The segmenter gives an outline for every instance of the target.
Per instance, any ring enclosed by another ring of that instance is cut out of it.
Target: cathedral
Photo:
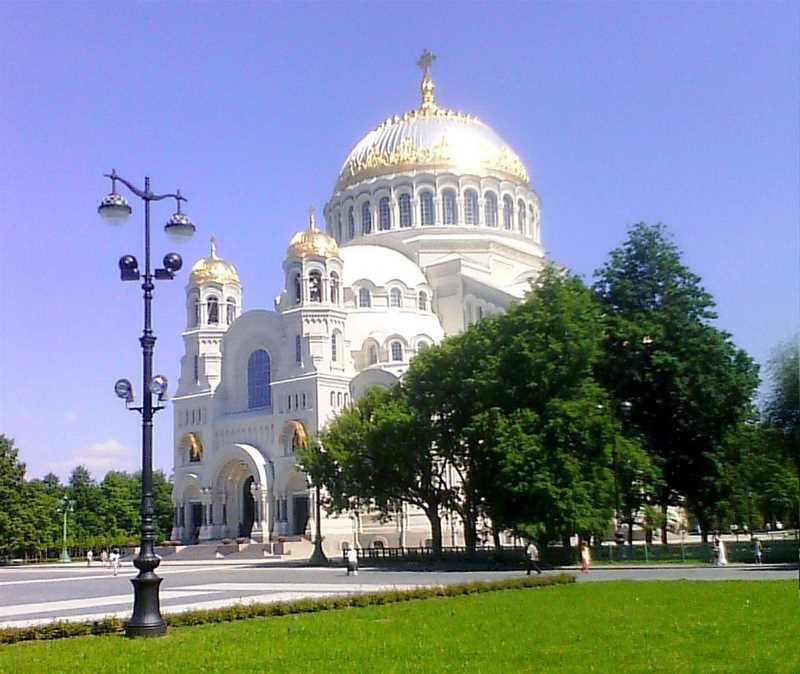
[[[357,143],[344,161],[324,210],[324,228],[319,228],[312,210],[306,227],[289,241],[283,265],[284,286],[272,309],[244,309],[244,288],[234,265],[221,257],[213,238],[208,256],[195,262],[186,290],[186,326],[178,389],[174,397],[174,526],[171,538],[190,543],[240,537],[265,544],[309,538],[314,529],[314,492],[296,462],[295,449],[319,433],[326,423],[373,385],[388,387],[399,381],[416,353],[521,298],[545,262],[540,226],[540,203],[523,162],[492,128],[472,115],[442,107],[436,100],[431,68],[434,57],[426,49],[418,63],[422,71],[419,107],[383,120]],[[387,523],[366,513],[323,517],[321,525],[326,553],[335,555],[350,544],[361,547],[419,546],[430,540],[430,530],[423,514],[410,508]],[[444,545],[463,544],[459,523],[445,513]]]

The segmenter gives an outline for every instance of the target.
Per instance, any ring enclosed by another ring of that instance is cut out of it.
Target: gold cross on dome
[[[312,204],[308,209],[309,223],[309,229],[316,229],[315,216],[315,208]]]
[[[426,47],[418,60],[416,65],[423,70],[423,77],[428,76],[431,67],[435,59],[437,58],[436,55],[430,52]]]
[[[212,257],[216,257],[217,255],[217,250],[216,245],[217,241],[216,237],[212,235],[210,239],[210,256]]]

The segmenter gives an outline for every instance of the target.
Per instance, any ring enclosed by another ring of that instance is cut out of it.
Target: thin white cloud
[[[70,423],[74,423],[78,420],[78,416],[76,412],[69,410],[64,413],[63,417],[65,422]]]
[[[53,472],[69,474],[77,465],[84,465],[97,478],[102,478],[109,470],[132,471],[137,470],[138,456],[137,452],[126,447],[115,438],[100,442],[96,442],[75,452],[66,460],[51,463],[49,467]]]

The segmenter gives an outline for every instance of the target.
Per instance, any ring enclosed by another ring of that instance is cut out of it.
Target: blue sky
[[[622,241],[630,223],[663,221],[718,303],[719,325],[760,362],[798,327],[798,156],[800,9],[791,2],[374,3],[38,3],[0,3],[0,225],[3,334],[0,338],[0,431],[15,438],[32,477],[53,470],[62,475],[82,461],[100,478],[110,468],[133,469],[139,464],[139,416],[125,412],[111,390],[117,377],[140,378],[141,297],[137,285],[120,283],[115,263],[121,254],[142,252],[142,209],[134,202],[134,216],[124,228],[110,229],[97,219],[96,206],[109,188],[102,175],[113,167],[137,183],[150,174],[155,192],[182,189],[199,233],[181,252],[187,267],[175,281],[159,283],[155,297],[156,369],[175,383],[182,346],[184,287],[192,261],[207,253],[209,235],[216,234],[220,253],[237,266],[243,281],[245,308],[269,308],[281,285],[281,264],[290,235],[304,226],[308,204],[324,206],[348,150],[384,117],[416,107],[418,100],[417,56],[424,46],[439,54],[433,70],[439,103],[480,116],[523,157],[543,204],[543,239],[551,256],[587,278]],[[171,411],[156,417],[156,466],[171,466]],[[165,202],[154,209],[156,261],[172,249],[159,226],[172,212]]]

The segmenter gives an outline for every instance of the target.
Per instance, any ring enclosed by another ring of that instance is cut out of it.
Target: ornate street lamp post
[[[150,248],[150,202],[172,198],[176,200],[177,208],[165,225],[165,233],[179,240],[186,240],[196,229],[187,216],[181,212],[181,201],[187,201],[180,193],[157,195],[150,190],[150,178],[145,176],[144,189],[139,189],[113,172],[105,175],[112,180],[112,192],[102,200],[97,212],[109,223],[118,224],[127,219],[133,211],[126,201],[116,190],[116,182],[120,182],[145,203],[144,234],[145,249],[144,273],[140,274],[136,257],[126,254],[118,261],[122,281],[142,281],[144,304],[144,328],[140,340],[143,358],[142,405],[133,408],[134,395],[131,383],[123,378],[114,385],[116,394],[125,400],[128,408],[140,412],[142,419],[142,461],[141,540],[139,553],[133,562],[139,573],[132,581],[134,588],[134,603],[133,614],[126,627],[126,636],[158,636],[166,633],[166,625],[160,613],[159,588],[162,579],[153,572],[161,562],[154,550],[154,506],[152,480],[152,437],[154,413],[164,407],[153,403],[153,395],[157,396],[159,402],[166,400],[167,380],[162,375],[153,376],[152,367],[154,345],[156,340],[151,328],[151,304],[155,280],[170,280],[182,266],[182,258],[176,253],[168,253],[163,259],[163,268],[151,271]]]
[[[62,542],[62,552],[59,560],[63,563],[71,563],[71,559],[67,549],[67,522],[68,512],[74,512],[75,501],[69,499],[69,497],[65,494],[62,501],[63,517]]]
[[[321,531],[321,490],[318,476],[314,477],[306,472],[306,478],[308,487],[314,487],[315,527],[314,550],[309,560],[309,564],[315,566],[329,566],[329,561],[324,552],[322,544],[323,539]],[[321,456],[327,454],[324,448],[320,443],[314,446]]]

